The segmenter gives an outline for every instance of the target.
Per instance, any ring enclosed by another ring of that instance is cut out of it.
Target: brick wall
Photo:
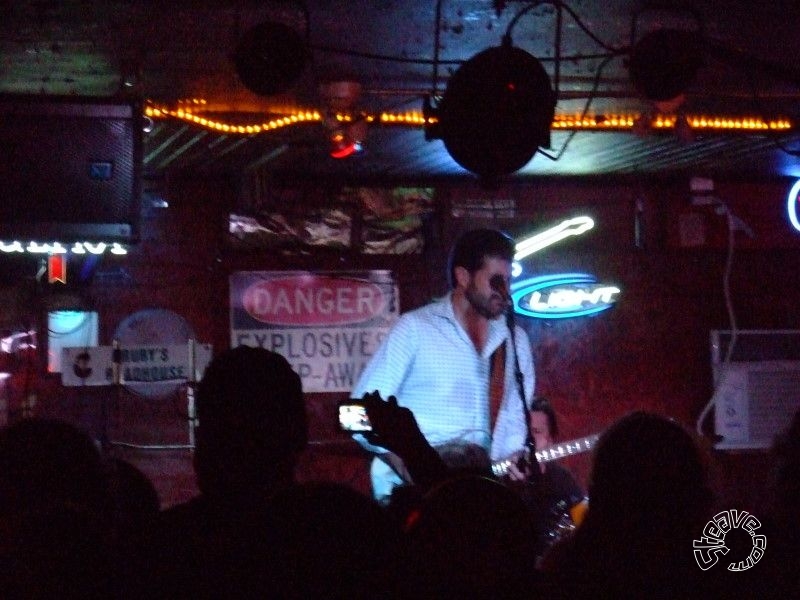
[[[584,271],[623,289],[615,308],[592,317],[557,321],[519,320],[531,338],[537,369],[537,393],[548,397],[558,410],[564,440],[600,431],[624,413],[640,408],[670,415],[692,429],[712,390],[708,336],[711,329],[729,327],[722,285],[727,240],[724,219],[706,207],[697,209],[689,204],[688,182],[606,181],[559,182],[485,190],[472,185],[442,186],[437,191],[429,254],[426,258],[332,253],[231,252],[225,243],[227,213],[238,201],[237,185],[227,180],[172,180],[165,188],[169,208],[145,208],[141,240],[126,257],[104,259],[91,285],[63,294],[51,291],[35,294],[31,307],[38,319],[47,308],[77,299],[100,313],[100,344],[109,344],[120,321],[137,310],[156,307],[171,310],[188,320],[200,341],[212,343],[216,349],[227,347],[229,338],[228,273],[239,270],[390,268],[396,272],[400,286],[402,311],[416,307],[445,290],[443,269],[445,249],[459,231],[477,225],[494,225],[520,236],[577,214],[591,214],[597,225],[588,235],[568,240],[525,261],[525,268],[533,273]],[[754,239],[738,231],[731,280],[732,298],[740,328],[800,328],[800,287],[791,284],[800,266],[800,236],[785,223],[783,200],[789,184],[780,181],[760,184],[722,183],[717,192],[754,231]],[[183,444],[188,434],[185,399],[181,394],[157,400],[135,397],[121,390],[62,388],[58,379],[34,368],[23,387],[15,374],[10,393],[13,419],[28,389],[36,392],[35,412],[65,417],[96,433],[104,428],[112,440],[145,444]],[[341,395],[309,394],[312,443],[301,464],[300,479],[335,479],[367,491],[366,456],[334,428],[334,405]],[[768,457],[761,452],[710,453],[711,465],[724,499],[743,509],[759,504],[768,475]],[[190,452],[183,450],[140,450],[118,446],[114,451],[138,464],[156,483],[164,506],[186,499],[194,493]],[[453,209],[466,201],[479,202],[493,199],[511,199],[515,214],[498,213],[495,219]],[[585,484],[588,479],[590,456],[584,455],[565,460]]]

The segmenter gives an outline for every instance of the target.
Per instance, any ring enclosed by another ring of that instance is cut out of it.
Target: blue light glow
[[[792,187],[787,198],[787,209],[788,217],[795,230],[800,231],[800,220],[798,217],[798,213],[797,198],[800,191],[800,178]]]
[[[612,297],[620,291],[618,287],[599,285],[593,276],[585,273],[565,273],[567,274],[545,275],[511,283],[511,296],[515,313],[526,316],[547,319],[560,319],[592,315],[612,307],[615,301]],[[546,293],[547,303],[542,304],[539,299],[543,296],[540,292],[550,290]],[[536,307],[532,308],[531,297],[536,300]]]

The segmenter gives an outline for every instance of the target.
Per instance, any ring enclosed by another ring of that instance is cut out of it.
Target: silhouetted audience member
[[[121,549],[129,549],[131,542],[145,528],[151,527],[160,510],[160,501],[155,487],[148,477],[137,467],[131,463],[120,458],[108,458],[107,465],[115,545]]]
[[[399,560],[399,591],[402,598],[537,598],[539,590],[536,573],[530,566],[535,544],[535,529],[529,511],[517,494],[499,482],[484,476],[466,475],[448,479],[428,492],[416,512],[410,516]]]
[[[266,507],[274,493],[293,485],[296,459],[307,443],[307,420],[300,379],[283,356],[264,349],[241,346],[214,356],[199,384],[196,399],[198,421],[194,466],[200,495],[192,500],[164,511],[158,520],[155,533],[144,542],[137,566],[130,576],[131,586],[126,590],[134,596],[173,598],[268,597],[273,575],[269,569],[271,548]],[[137,581],[145,588],[137,589]]]
[[[398,404],[397,400],[393,395],[384,401],[378,392],[364,394],[363,399],[373,430],[364,435],[371,444],[384,447],[402,459],[411,481],[395,487],[392,491],[387,508],[397,524],[402,526],[410,512],[418,508],[425,493],[432,487],[455,476],[468,474],[491,476],[491,461],[487,451],[480,445],[466,442],[452,441],[433,448],[424,436],[411,410]]]
[[[284,490],[276,495],[270,504],[270,529],[275,551],[273,569],[275,577],[270,596],[300,600],[313,599],[382,599],[395,597],[396,554],[400,531],[383,507],[371,498],[344,485],[326,482],[301,484]]]
[[[620,419],[601,436],[597,446],[591,474],[589,491],[590,505],[584,520],[571,537],[553,547],[544,559],[542,569],[555,575],[560,589],[598,597],[652,598],[707,598],[714,587],[695,562],[692,541],[700,537],[710,517],[711,496],[706,481],[705,463],[692,437],[678,424],[664,417],[638,411]]]
[[[457,441],[451,441],[435,446],[434,448],[450,471],[451,476],[460,474],[467,475],[478,475],[491,476],[492,462],[486,449],[477,444]]]
[[[384,400],[378,392],[365,393],[362,398],[372,427],[371,431],[364,434],[365,439],[371,444],[383,447],[402,458],[406,469],[415,486],[425,490],[450,475],[450,470],[440,455],[429,443],[422,433],[412,411],[406,407],[400,406],[396,397],[390,396]]]
[[[798,516],[797,501],[800,496],[800,410],[794,416],[790,425],[776,440],[773,449],[773,454],[775,461],[774,482],[771,489],[772,505],[764,522],[763,534],[767,537],[766,548],[761,562],[753,566],[750,572],[752,596],[766,597],[763,581],[768,581],[770,590],[775,598],[800,598],[800,516]]]
[[[70,424],[56,420],[33,418],[20,421],[0,431],[0,596],[6,598],[112,598],[114,555],[111,543],[112,511],[103,461],[91,438]]]
[[[414,483],[406,483],[393,489],[389,502],[386,507],[396,523],[402,527],[406,522],[410,514],[414,513],[419,507],[425,495],[430,488],[447,480],[460,476],[473,475],[494,478],[491,469],[491,462],[488,452],[480,445],[467,442],[449,442],[432,448],[437,455],[446,469],[441,471],[437,479],[420,484]],[[403,457],[404,453],[400,451],[394,451],[398,456]]]

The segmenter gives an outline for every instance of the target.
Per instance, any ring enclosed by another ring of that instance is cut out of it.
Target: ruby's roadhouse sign
[[[398,291],[393,273],[385,270],[338,272],[277,271],[237,272],[230,275],[231,347],[245,345],[265,348],[284,355],[302,379],[304,392],[349,392],[379,345],[399,316]]]

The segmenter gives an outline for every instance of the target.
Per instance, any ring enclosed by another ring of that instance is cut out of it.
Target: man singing
[[[464,233],[456,242],[450,253],[448,272],[451,289],[442,299],[402,315],[369,363],[352,392],[355,399],[377,390],[384,399],[394,395],[399,403],[412,411],[425,437],[432,446],[458,441],[481,445],[494,461],[521,454],[527,438],[526,414],[522,398],[529,404],[534,391],[534,370],[529,340],[524,330],[515,326],[514,342],[505,316],[510,307],[508,290],[515,243],[506,234],[491,229],[478,229]],[[381,502],[387,503],[393,488],[410,479],[399,457],[356,436],[358,442],[376,455],[370,468],[374,496]],[[525,479],[525,470],[513,464],[508,475],[513,479]],[[522,391],[515,376],[516,364],[522,374]]]

